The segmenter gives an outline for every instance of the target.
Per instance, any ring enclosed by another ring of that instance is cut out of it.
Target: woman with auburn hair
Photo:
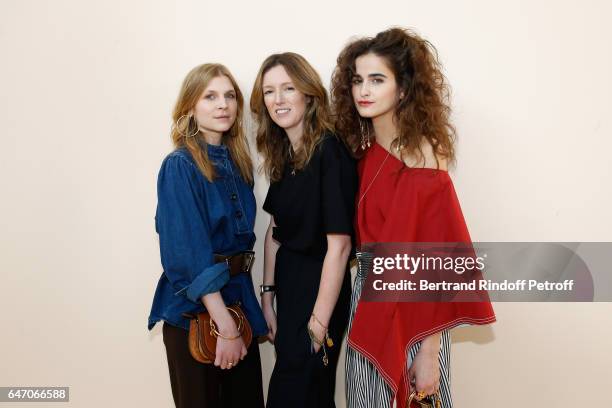
[[[256,336],[266,335],[267,327],[255,294],[250,274],[250,267],[255,236],[253,232],[256,209],[253,187],[252,163],[243,129],[243,96],[229,70],[221,64],[203,64],[192,69],[183,82],[173,114],[172,140],[176,149],[164,159],[158,177],[157,187],[158,201],[155,221],[158,234],[163,271],[157,286],[148,323],[149,331],[158,321],[163,320],[163,338],[166,349],[173,398],[177,408],[204,407],[263,407],[263,393],[259,350]],[[183,313],[195,314],[207,310],[219,331],[214,364],[202,364],[191,356],[188,347],[189,320],[183,317]],[[248,350],[226,305],[239,302],[252,328],[254,338]]]
[[[268,337],[274,344],[277,358],[269,385],[267,407],[334,407],[335,375],[341,341],[347,325],[350,299],[350,275],[347,261],[352,250],[354,204],[357,182],[355,163],[344,144],[333,134],[330,118],[328,97],[317,73],[303,57],[293,52],[270,55],[263,63],[256,78],[249,106],[258,124],[257,135],[257,148],[264,158],[263,167],[271,183],[263,208],[271,217],[265,240],[264,283],[261,288],[262,306],[269,330]],[[275,295],[277,304],[277,315],[273,306]]]
[[[336,127],[359,161],[358,165],[359,183],[356,216],[356,236],[358,246],[370,243],[471,242],[452,182],[447,171],[447,164],[454,161],[455,131],[449,120],[448,90],[435,49],[430,43],[409,30],[393,28],[379,33],[373,38],[362,38],[349,43],[339,55],[332,80],[332,97],[336,118]],[[483,302],[413,303],[387,302],[365,302],[360,300],[368,271],[371,267],[372,253],[357,250],[358,270],[351,301],[351,318],[346,361],[347,398],[349,407],[390,407],[395,399],[399,407],[405,407],[408,394],[415,391],[417,400],[429,395],[438,395],[443,408],[452,407],[450,388],[450,329],[463,324],[489,324],[496,319],[487,295]]]

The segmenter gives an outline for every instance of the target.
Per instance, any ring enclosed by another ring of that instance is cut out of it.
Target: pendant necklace
[[[292,170],[291,171],[291,175],[294,176],[295,176],[296,172],[296,170],[293,163],[293,155],[292,150],[293,152],[292,146],[289,146],[288,153],[289,151],[289,156],[291,163]]]
[[[359,209],[360,204],[378,176],[391,153],[387,150],[387,154],[378,169],[376,173],[372,179],[364,192],[358,200],[357,209]]]

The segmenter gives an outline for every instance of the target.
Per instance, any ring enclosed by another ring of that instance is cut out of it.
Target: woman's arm
[[[199,304],[203,295],[219,291],[230,280],[227,265],[214,263],[214,258],[208,214],[202,215],[201,209],[203,205],[200,198],[195,192],[202,189],[197,176],[197,168],[186,159],[174,153],[165,160],[159,174],[157,187],[158,199],[156,215],[156,229],[159,235],[161,261],[166,277],[176,291],[175,295],[185,296],[191,302]]]
[[[322,342],[325,336],[329,322],[337,301],[345,274],[346,267],[351,248],[351,236],[342,234],[327,234],[327,242],[328,248],[324,259],[321,278],[317,298],[313,310],[313,316],[311,316],[308,326],[313,332],[318,340]],[[315,343],[315,351],[320,350],[320,345]]]
[[[308,326],[319,343],[323,341],[332,315],[338,299],[346,271],[347,262],[352,249],[352,242],[354,205],[357,183],[356,169],[340,141],[334,137],[329,137],[322,146],[321,203],[323,228],[326,234],[327,250],[323,263],[319,289]],[[318,352],[320,348],[320,344],[315,344],[314,349]]]
[[[280,244],[272,237],[273,229],[276,225],[273,216],[271,216],[269,225],[266,233],[264,245],[264,268],[263,285],[274,285],[274,274],[276,254]],[[274,301],[274,292],[264,292],[262,296],[262,310],[269,328],[268,339],[273,343],[275,336],[277,327],[276,322],[276,316],[273,305]]]
[[[436,393],[439,387],[440,377],[439,357],[440,347],[441,332],[438,332],[423,339],[420,347],[409,369],[409,375],[411,382],[413,382],[417,391],[422,391],[427,395],[431,395]]]
[[[425,394],[430,395],[435,393],[439,386],[440,374],[439,359],[441,332],[437,332],[426,337],[421,341],[421,345],[409,369],[409,373],[410,379],[414,381],[417,390],[425,392]],[[432,146],[425,141],[421,146],[423,156],[417,159],[411,157],[403,158],[406,165],[413,167],[420,167],[437,169],[447,171],[448,167],[447,160],[443,157],[434,153]]]

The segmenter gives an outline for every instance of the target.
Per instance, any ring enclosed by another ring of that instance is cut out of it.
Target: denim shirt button
[[[236,193],[232,193],[230,198],[234,201],[237,200],[237,195]]]
[[[235,212],[237,218],[241,218],[243,214],[242,215],[242,211],[238,210],[237,209],[236,214]]]

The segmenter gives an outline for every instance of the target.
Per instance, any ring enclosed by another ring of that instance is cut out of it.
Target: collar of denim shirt
[[[217,145],[207,144],[207,151],[209,156],[224,158],[228,157],[228,150],[227,146],[223,144],[219,145]]]
[[[201,147],[207,149],[208,156],[210,157],[223,158],[227,158],[229,155],[229,151],[227,146],[223,143],[219,145],[209,144],[204,141],[203,139],[198,140]]]

